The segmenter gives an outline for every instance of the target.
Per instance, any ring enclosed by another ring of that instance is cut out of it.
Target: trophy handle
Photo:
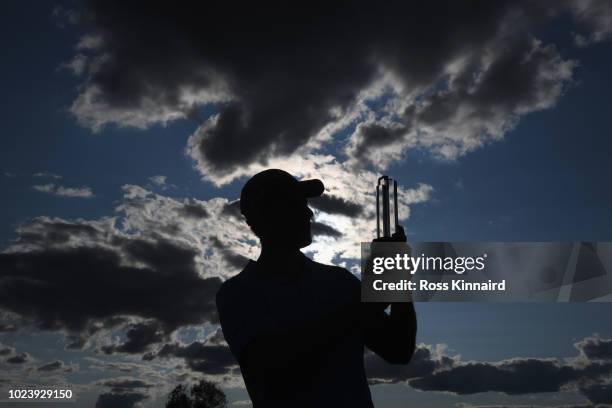
[[[394,203],[393,207],[394,215],[394,231],[397,231],[397,226],[399,225],[398,216],[398,206],[397,181],[383,174],[378,180],[378,183],[376,189],[376,205],[377,227],[377,238],[381,238],[381,216],[382,218],[382,237],[391,237],[391,230],[390,193],[391,181],[393,181],[393,197]],[[382,215],[380,208],[382,204]]]
[[[398,203],[397,186],[397,182],[394,178],[393,182],[394,186],[393,190],[394,202],[394,232],[397,232],[399,223],[398,218]]]
[[[376,207],[377,227],[377,238],[380,238],[380,213],[379,209],[380,203],[379,205],[380,199],[379,200],[380,192],[380,187],[378,184],[376,187]]]

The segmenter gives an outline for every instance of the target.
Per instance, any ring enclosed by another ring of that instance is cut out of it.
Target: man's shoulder
[[[237,296],[241,296],[243,289],[247,283],[248,277],[250,273],[250,269],[252,268],[252,264],[250,261],[244,268],[241,272],[225,280],[221,285],[216,295],[216,302],[218,307],[226,300],[228,300]]]
[[[311,270],[317,272],[320,277],[326,280],[330,280],[339,283],[337,284],[352,285],[360,285],[360,280],[355,275],[345,268],[340,266],[325,264],[317,262],[313,260],[309,259],[309,266]]]

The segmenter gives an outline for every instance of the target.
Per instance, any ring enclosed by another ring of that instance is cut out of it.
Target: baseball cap
[[[252,216],[271,206],[271,204],[282,202],[292,197],[307,198],[317,197],[323,194],[324,190],[324,186],[321,180],[315,179],[311,179],[299,181],[289,173],[283,170],[277,169],[269,169],[256,174],[250,179],[247,182],[242,189],[240,199],[240,208],[241,212],[247,219]]]

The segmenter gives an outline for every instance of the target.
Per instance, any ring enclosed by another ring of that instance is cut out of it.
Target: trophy
[[[383,174],[378,180],[378,183],[376,189],[376,197],[377,233],[377,238],[386,237],[391,237],[393,233],[397,231],[398,223],[398,206],[397,181]],[[392,232],[391,225],[391,186],[392,184],[393,208],[394,219]],[[381,204],[382,206],[382,236],[381,233]]]

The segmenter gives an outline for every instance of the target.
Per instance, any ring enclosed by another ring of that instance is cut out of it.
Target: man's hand
[[[407,238],[405,234],[404,229],[401,225],[398,224],[395,233],[390,237],[382,237],[374,239],[372,242],[406,242]]]
[[[398,224],[395,233],[390,237],[385,237],[377,238],[372,241],[371,249],[373,254],[384,255],[385,250],[384,246],[377,247],[376,243],[407,243],[407,238],[404,231],[404,228]],[[379,313],[387,308],[390,304],[390,302],[369,302],[365,304],[365,309],[370,313]],[[406,244],[405,244],[406,248],[402,250],[410,255],[410,247]],[[396,253],[395,248],[390,251],[393,256]]]

